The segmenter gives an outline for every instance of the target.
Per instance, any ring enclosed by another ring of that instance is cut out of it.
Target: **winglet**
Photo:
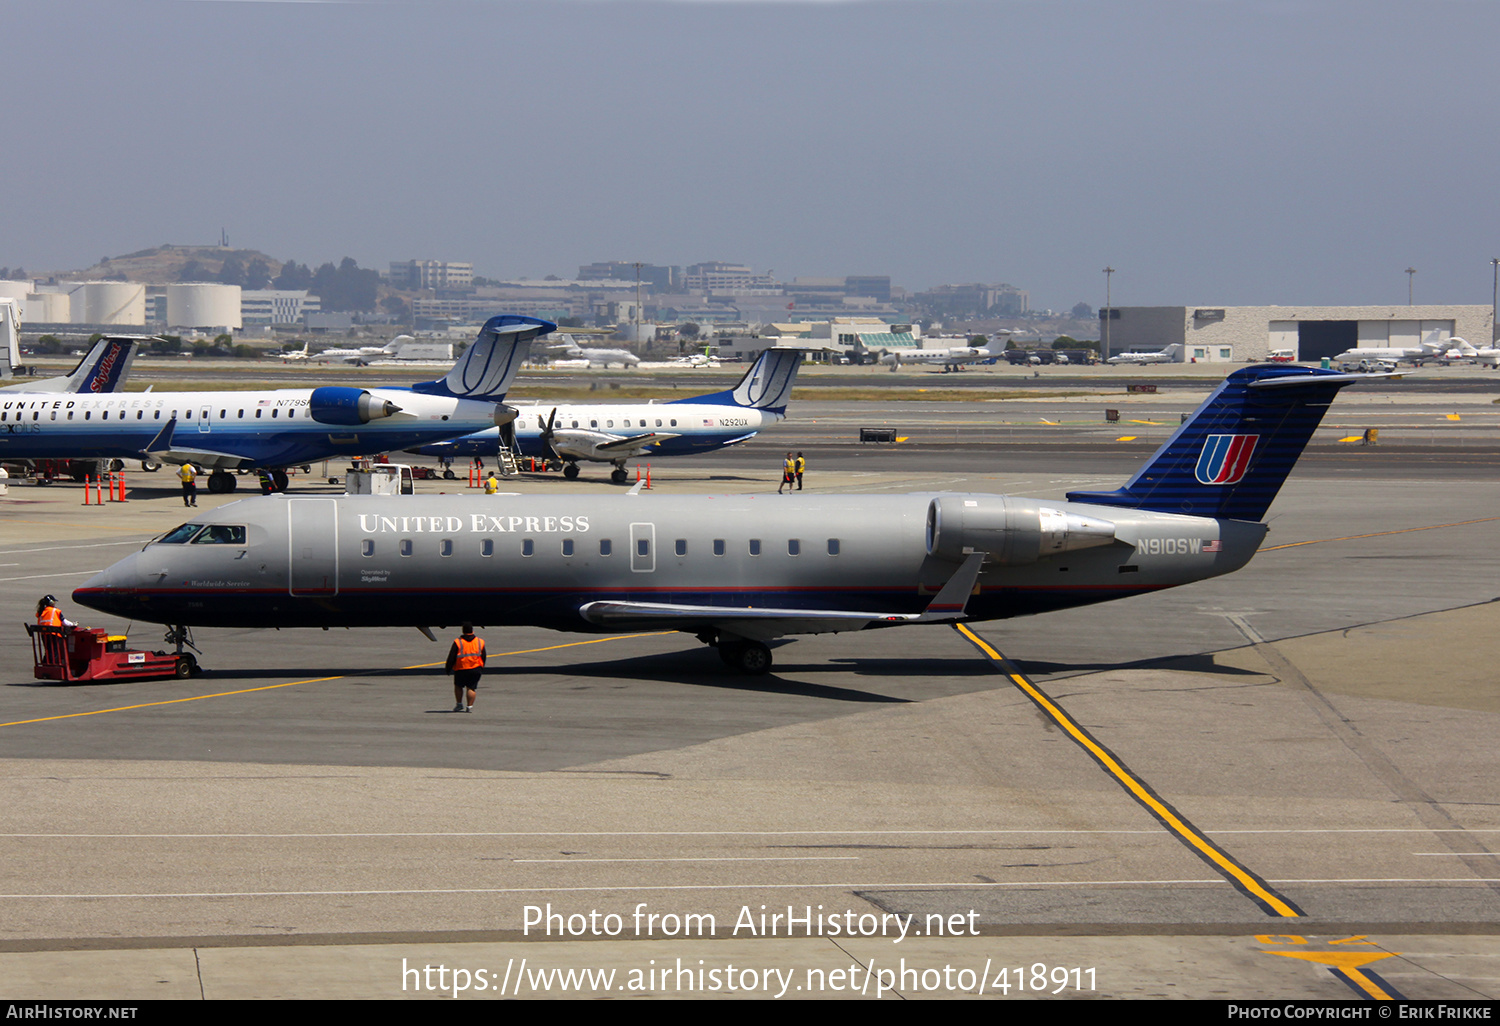
[[[144,447],[143,452],[152,454],[170,451],[172,447],[172,437],[177,422],[175,417],[166,423],[153,439]]]
[[[921,614],[916,618],[916,622],[938,622],[961,619],[965,615],[966,605],[972,593],[985,558],[985,552],[971,552]]]

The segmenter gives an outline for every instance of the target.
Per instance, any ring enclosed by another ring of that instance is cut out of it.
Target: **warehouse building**
[[[1099,311],[1101,344],[1107,345],[1106,357],[1128,352],[1153,352],[1175,343],[1183,347],[1178,359],[1183,362],[1245,362],[1266,360],[1273,351],[1292,351],[1294,360],[1314,362],[1355,348],[1402,347],[1459,336],[1473,343],[1488,345],[1493,337],[1492,307],[1486,305],[1301,307],[1283,306],[1239,307],[1113,307]]]

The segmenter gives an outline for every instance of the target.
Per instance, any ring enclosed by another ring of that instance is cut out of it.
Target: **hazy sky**
[[[580,263],[614,259],[678,264],[727,259],[790,277],[884,273],[911,290],[947,282],[1006,281],[1029,290],[1035,307],[1104,303],[1104,266],[1110,264],[1117,304],[1405,304],[1408,266],[1415,266],[1417,302],[1488,303],[1500,236],[1499,5],[1490,0],[1315,2],[1256,0],[870,0],[866,2],[674,0],[398,0],[342,3],[191,0],[0,0],[5,30],[5,209],[0,264],[36,270],[76,267],[162,243],[214,242],[222,225],[233,244],[312,264],[348,256],[375,268],[409,257],[471,261],[482,276],[573,275]]]

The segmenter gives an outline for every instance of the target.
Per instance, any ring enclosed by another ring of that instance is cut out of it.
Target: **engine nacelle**
[[[325,386],[313,390],[309,403],[309,412],[313,419],[321,423],[343,426],[354,426],[368,423],[372,420],[388,417],[402,410],[392,402],[374,397],[367,390],[340,386]]]
[[[927,554],[959,562],[967,551],[983,551],[1001,565],[1020,565],[1061,553],[1111,544],[1115,539],[1115,525],[1109,521],[1068,512],[1031,500],[992,495],[936,497],[929,505],[926,530]]]

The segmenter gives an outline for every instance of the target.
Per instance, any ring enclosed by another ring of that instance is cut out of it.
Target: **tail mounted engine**
[[[309,412],[313,419],[321,423],[342,426],[354,426],[368,423],[373,420],[385,418],[401,412],[401,408],[392,402],[375,397],[363,389],[337,386],[323,386],[312,391],[309,403]]]
[[[948,560],[961,561],[967,552],[985,552],[1000,565],[1022,565],[1062,553],[1111,544],[1115,539],[1115,526],[1112,522],[1049,507],[1032,500],[996,495],[935,497],[929,505],[926,529],[927,554]]]

